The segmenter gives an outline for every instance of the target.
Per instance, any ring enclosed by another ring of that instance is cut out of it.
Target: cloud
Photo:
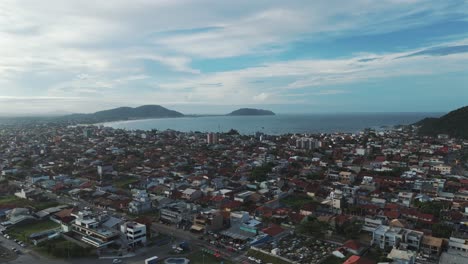
[[[422,56],[426,55],[433,56],[442,56],[461,53],[467,53],[468,51],[468,45],[460,45],[458,46],[447,46],[439,47],[424,49],[424,50],[412,53],[399,58],[409,57],[416,56]]]
[[[61,107],[59,97],[70,102],[69,110],[93,110],[92,104],[106,105],[156,103],[219,103],[225,100],[231,103],[284,103],[290,91],[307,90],[305,94],[330,95],[338,90],[327,86],[365,81],[371,79],[416,74],[433,74],[438,72],[431,63],[442,66],[440,72],[459,71],[466,62],[466,44],[452,42],[450,47],[428,50],[434,46],[406,52],[358,55],[331,59],[310,58],[294,59],[278,56],[292,48],[292,43],[306,39],[311,42],[335,37],[376,34],[427,25],[453,17],[466,17],[468,10],[466,2],[438,1],[363,0],[349,1],[259,1],[241,0],[235,1],[185,0],[83,1],[50,0],[46,2],[30,0],[5,0],[0,2],[0,92],[3,101],[39,98],[41,108]],[[195,65],[209,64],[211,59],[229,58],[234,60],[242,55],[246,65],[242,69],[226,71],[216,70],[217,64],[210,73]],[[154,69],[144,63],[149,60],[158,63],[163,70]],[[267,60],[248,63],[249,59],[262,54]],[[9,109],[23,109],[26,104],[19,107],[11,103]]]

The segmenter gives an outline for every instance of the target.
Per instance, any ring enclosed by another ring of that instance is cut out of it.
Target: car
[[[115,264],[122,263],[122,260],[118,259],[113,259],[113,262],[111,263]]]

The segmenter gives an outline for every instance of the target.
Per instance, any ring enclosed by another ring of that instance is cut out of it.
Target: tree
[[[234,129],[231,129],[225,134],[230,135],[239,135],[239,132],[238,131]]]
[[[436,224],[432,225],[432,235],[435,237],[445,238],[449,238],[451,235],[453,231],[453,227],[449,225],[441,223]]]
[[[317,238],[323,238],[329,228],[329,224],[318,221],[316,218],[309,217],[307,220],[298,226],[298,232],[302,234],[307,235],[313,236]]]

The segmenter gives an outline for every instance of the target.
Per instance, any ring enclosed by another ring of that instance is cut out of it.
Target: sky
[[[0,8],[0,115],[18,114],[85,113],[122,106],[157,104],[189,114],[226,113],[240,107],[252,107],[268,109],[281,113],[370,112],[446,112],[468,104],[468,1],[456,0],[341,0],[289,1],[261,0],[212,1],[204,0],[115,0],[111,1],[67,0],[1,0]]]

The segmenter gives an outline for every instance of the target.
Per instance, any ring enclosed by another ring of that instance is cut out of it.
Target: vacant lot
[[[60,204],[54,201],[42,201],[40,202],[36,201],[32,201],[25,199],[20,198],[13,195],[8,195],[10,196],[6,196],[0,197],[0,208],[4,207],[8,208],[25,207],[32,207],[36,209],[37,210],[41,210],[59,205]]]
[[[21,226],[16,226],[8,229],[7,233],[16,238],[23,241],[27,241],[30,235],[34,233],[36,233],[59,227],[60,226],[56,223],[49,220],[45,220],[47,221],[41,221]]]

